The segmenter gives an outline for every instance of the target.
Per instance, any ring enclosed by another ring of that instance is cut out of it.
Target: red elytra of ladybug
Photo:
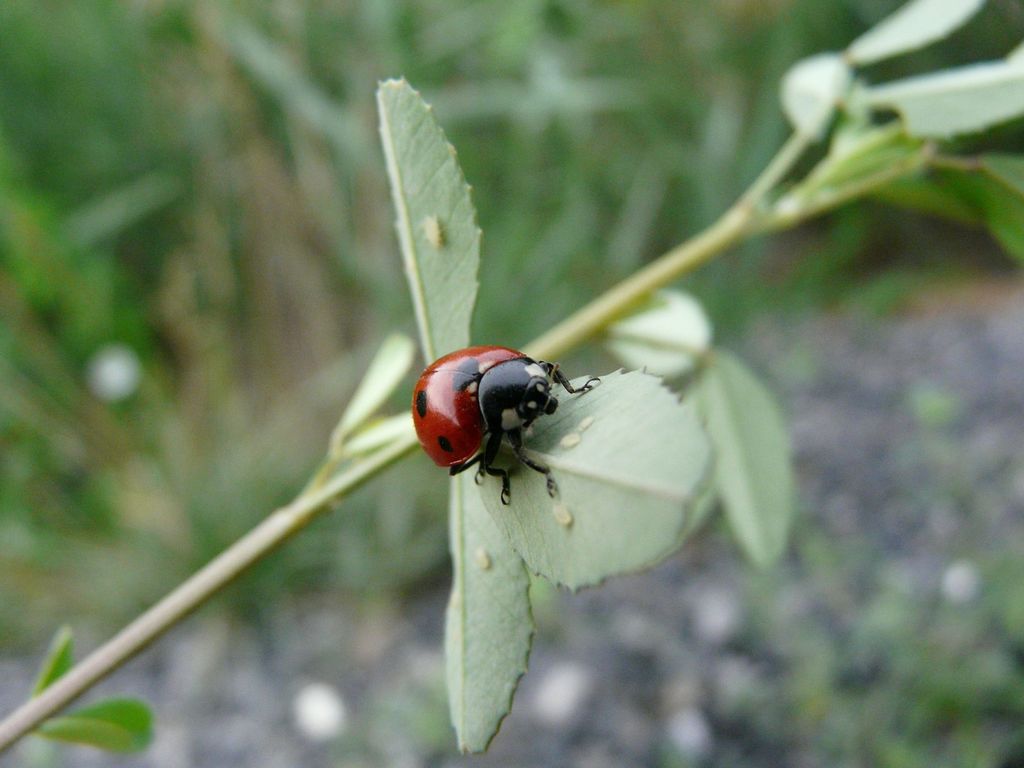
[[[507,440],[518,460],[526,466],[545,475],[548,493],[553,497],[557,494],[557,485],[549,468],[526,455],[523,449],[523,433],[539,416],[554,413],[559,403],[550,390],[555,382],[571,394],[583,394],[600,381],[592,376],[582,387],[574,388],[556,364],[535,360],[512,348],[488,345],[469,347],[443,356],[426,368],[419,378],[413,391],[412,412],[418,438],[425,451],[438,466],[448,467],[451,476],[477,465],[477,483],[486,474],[502,478],[501,501],[510,504],[511,495],[508,469],[493,466],[503,439]]]

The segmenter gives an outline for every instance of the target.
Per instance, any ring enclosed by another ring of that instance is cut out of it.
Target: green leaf
[[[843,123],[835,131],[828,153],[802,181],[794,187],[787,196],[807,200],[824,192],[834,193],[846,187],[854,186],[891,169],[923,158],[926,150],[923,140],[907,136],[898,124],[875,127],[857,122]]]
[[[723,351],[716,351],[712,364],[705,368],[698,387],[698,396],[707,421],[707,427],[715,452],[715,482],[731,528],[750,559],[761,567],[770,564],[781,554],[786,541],[794,507],[794,485],[788,433],[780,410],[773,396],[737,358]]]
[[[833,53],[822,53],[801,60],[789,69],[782,79],[781,96],[783,110],[797,132],[815,139],[821,138],[840,102],[849,88],[851,80],[851,73],[848,65],[841,55]]]
[[[344,441],[383,405],[408,371],[412,363],[414,348],[413,341],[401,334],[391,334],[382,344],[367,370],[331,436],[330,450],[331,456],[340,455]]]
[[[700,304],[692,297],[682,292],[669,290],[659,292],[635,313],[613,324],[608,331],[607,347],[628,368],[643,368],[655,375],[666,377],[676,377],[689,373],[711,343],[711,325]]]
[[[988,227],[993,235],[1008,252],[1020,260],[1024,260],[1024,157],[1009,155],[987,155],[982,158],[981,164],[984,173],[991,185],[982,196],[982,205]]]
[[[964,200],[953,186],[942,181],[942,174],[934,173],[929,175],[900,179],[875,191],[872,196],[887,203],[966,224],[980,224],[984,222],[983,214],[972,204]]]
[[[893,108],[902,114],[908,134],[924,138],[947,138],[960,134],[976,132],[1024,114],[1024,59],[980,63],[905,79],[879,86],[859,88],[853,101],[874,108]]]
[[[982,166],[995,178],[999,180],[1012,192],[1018,197],[1024,199],[1024,156],[1007,154],[990,154],[982,157]]]
[[[143,702],[132,699],[108,699],[65,715],[46,720],[34,733],[53,740],[87,745],[118,752],[132,752],[144,749],[152,741],[152,716],[150,710]]]
[[[944,38],[963,25],[981,9],[986,0],[912,0],[855,40],[847,50],[848,59],[857,64],[868,64],[918,49]]]
[[[548,495],[543,475],[510,460],[512,504],[506,506],[500,502],[500,482],[489,476],[479,489],[488,510],[532,571],[573,589],[599,582],[610,575],[637,570],[659,561],[678,547],[688,512],[692,510],[710,467],[710,446],[693,408],[683,404],[656,377],[636,372],[603,375],[600,385],[580,396],[561,395],[556,413],[538,419],[526,441],[527,455],[550,466],[560,492],[554,500]]]
[[[446,664],[450,711],[460,749],[472,752],[484,752],[509,710],[519,680],[526,670],[533,631],[533,623],[528,595],[529,577],[521,559],[485,510],[470,472],[453,479],[451,484],[450,545],[454,569],[452,590],[447,611],[446,632]]]
[[[716,486],[712,483],[706,486],[694,505],[694,509],[688,518],[684,527],[681,538],[685,539],[699,530],[707,521],[715,510],[719,500],[719,495]]]
[[[414,428],[410,412],[404,412],[390,417],[376,419],[370,422],[358,431],[343,445],[343,453],[350,456],[362,456],[373,452],[413,432]]]
[[[381,134],[394,205],[397,213],[396,225],[425,358],[429,362],[446,353],[468,345],[470,320],[476,296],[481,232],[476,223],[476,213],[470,198],[470,189],[457,162],[455,150],[447,141],[430,108],[404,80],[391,80],[380,85],[377,94]]]
[[[66,673],[73,663],[73,635],[69,626],[63,626],[57,632],[51,641],[47,654],[41,666],[32,690],[33,697],[38,695],[56,680]]]
[[[1007,251],[1016,258],[1024,260],[1024,157],[994,154],[980,157],[975,165],[966,165],[962,168],[944,167],[911,184],[892,185],[879,191],[877,196],[884,200],[928,213],[945,216],[966,223],[984,224]]]

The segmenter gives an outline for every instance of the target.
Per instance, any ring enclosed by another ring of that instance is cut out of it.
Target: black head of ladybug
[[[482,373],[477,384],[478,401],[485,430],[486,438],[482,452],[464,466],[450,469],[453,475],[475,461],[479,461],[478,480],[485,474],[501,477],[502,484],[501,499],[504,504],[510,503],[511,495],[509,474],[506,469],[493,466],[502,438],[506,438],[520,463],[545,475],[548,493],[553,497],[557,495],[557,485],[549,467],[528,456],[524,450],[523,433],[539,416],[554,414],[559,402],[550,392],[555,381],[571,394],[583,393],[592,388],[599,380],[591,377],[581,388],[575,388],[559,370],[558,365],[522,357],[496,363]]]
[[[499,363],[484,372],[478,383],[478,400],[486,430],[490,433],[505,432],[528,427],[540,414],[553,414],[559,402],[551,393],[553,365],[524,357]]]

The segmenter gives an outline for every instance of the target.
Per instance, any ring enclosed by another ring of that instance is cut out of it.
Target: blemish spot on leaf
[[[581,435],[577,432],[571,432],[562,437],[559,444],[562,448],[569,449],[579,444],[582,439]]]
[[[421,224],[424,235],[430,245],[436,249],[439,249],[444,246],[446,241],[444,229],[438,217],[434,215],[423,217]]]
[[[558,502],[552,507],[552,512],[557,522],[562,526],[567,528],[571,526],[574,520],[573,516],[564,502]]]
[[[585,431],[593,424],[595,419],[594,416],[588,416],[581,420],[577,428],[577,432],[581,433]]]
[[[490,556],[486,549],[482,546],[477,548],[474,554],[475,562],[480,569],[485,571],[490,569],[492,566],[492,561]]]

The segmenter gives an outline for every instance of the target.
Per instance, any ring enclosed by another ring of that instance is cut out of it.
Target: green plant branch
[[[794,132],[765,169],[755,180],[741,197],[737,205],[753,209],[762,203],[764,199],[788,174],[813,141],[807,134],[800,132]]]
[[[373,477],[416,447],[416,439],[411,429],[389,445],[360,460],[331,478],[318,473],[307,488],[292,502],[277,511],[43,691],[0,722],[0,753],[51,717],[191,613],[224,586],[308,524],[330,504]],[[807,201],[792,200],[792,210],[777,204],[767,211],[760,209],[765,199],[792,168],[807,146],[807,139],[792,137],[737,203],[706,230],[667,253],[588,304],[524,348],[528,355],[554,359],[596,335],[646,297],[752,235],[790,226],[869,193],[875,188],[925,167],[929,158],[926,154],[851,185]]]

